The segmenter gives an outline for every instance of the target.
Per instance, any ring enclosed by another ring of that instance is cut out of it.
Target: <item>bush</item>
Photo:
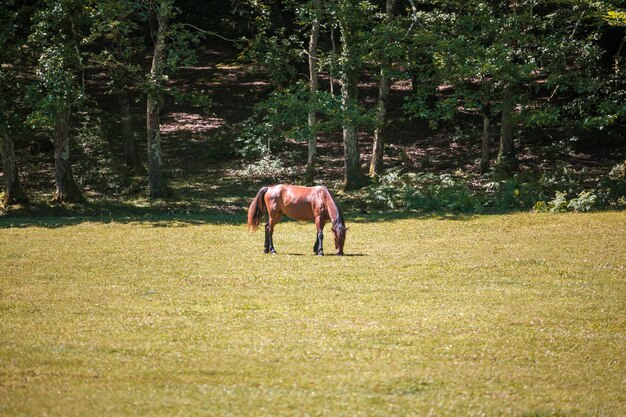
[[[74,163],[76,178],[84,190],[105,193],[110,195],[124,193],[130,185],[130,179],[125,175],[123,162],[114,158],[113,143],[109,140],[100,117],[82,114],[79,120],[79,126],[75,129],[72,156]]]
[[[571,200],[570,201],[567,206],[568,209],[579,212],[587,212],[591,210],[594,206],[597,199],[597,196],[590,191],[583,191],[577,195],[579,196]]]
[[[487,183],[484,187],[486,192],[484,196],[485,202],[485,206],[497,211],[502,211],[516,209],[530,209],[538,201],[547,197],[540,182],[540,178],[533,174],[529,173],[520,173],[511,178]]]
[[[244,176],[255,179],[262,178],[271,179],[275,181],[279,179],[293,175],[293,168],[285,167],[280,158],[274,157],[270,154],[268,154],[256,162],[246,165],[241,172]]]
[[[555,171],[542,174],[527,172],[519,173],[510,178],[488,182],[482,186],[482,190],[472,185],[462,172],[439,175],[410,173],[402,172],[401,168],[388,170],[377,182],[366,189],[368,202],[373,208],[403,211],[444,211],[477,213],[484,212],[500,212],[512,210],[532,210],[536,212],[561,212],[572,211],[585,212],[601,208],[619,208],[626,205],[626,164],[619,164],[612,169],[608,175],[599,179],[590,177],[588,172],[584,170],[577,171],[563,163]]]
[[[481,210],[480,202],[471,191],[464,180],[450,174],[445,174],[437,176],[429,174],[402,173],[397,169],[387,171],[380,179],[378,183],[368,187],[369,200],[372,205],[379,208],[406,211],[414,210],[427,211],[448,210],[458,212],[476,212]]]
[[[567,211],[568,205],[567,197],[567,193],[559,191],[557,191],[553,200],[548,203],[548,208],[551,213],[563,212]]]
[[[626,160],[625,162],[615,165],[611,170],[606,177],[601,178],[596,186],[597,204],[602,207],[623,207],[626,203]]]

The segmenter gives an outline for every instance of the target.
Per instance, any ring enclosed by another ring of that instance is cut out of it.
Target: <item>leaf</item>
[[[610,26],[626,27],[626,11],[609,10],[605,16],[604,15],[604,20],[608,22]]]

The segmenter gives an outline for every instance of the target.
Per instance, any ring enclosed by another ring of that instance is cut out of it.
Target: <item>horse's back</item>
[[[296,220],[314,220],[319,213],[324,210],[324,194],[327,190],[326,187],[319,186],[311,187],[298,186],[294,185],[278,184],[269,188],[266,194],[266,203],[269,209],[279,211],[287,216]]]

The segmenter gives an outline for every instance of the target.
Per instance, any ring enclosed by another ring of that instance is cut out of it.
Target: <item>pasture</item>
[[[626,416],[626,212],[603,213],[545,215],[519,214],[468,217],[356,218],[347,213],[348,234],[345,257],[333,257],[332,234],[326,227],[326,257],[313,256],[314,226],[310,223],[280,222],[274,234],[277,256],[263,254],[263,232],[249,233],[240,215],[201,218],[80,220],[39,219],[37,224],[20,223],[20,219],[0,219],[0,416],[511,416]]]

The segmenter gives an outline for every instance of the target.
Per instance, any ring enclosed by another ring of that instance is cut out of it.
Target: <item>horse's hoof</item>
[[[278,253],[276,251],[272,249],[271,251],[270,249],[270,254],[275,255]]]
[[[317,253],[317,256],[322,256],[325,254],[321,251]]]

